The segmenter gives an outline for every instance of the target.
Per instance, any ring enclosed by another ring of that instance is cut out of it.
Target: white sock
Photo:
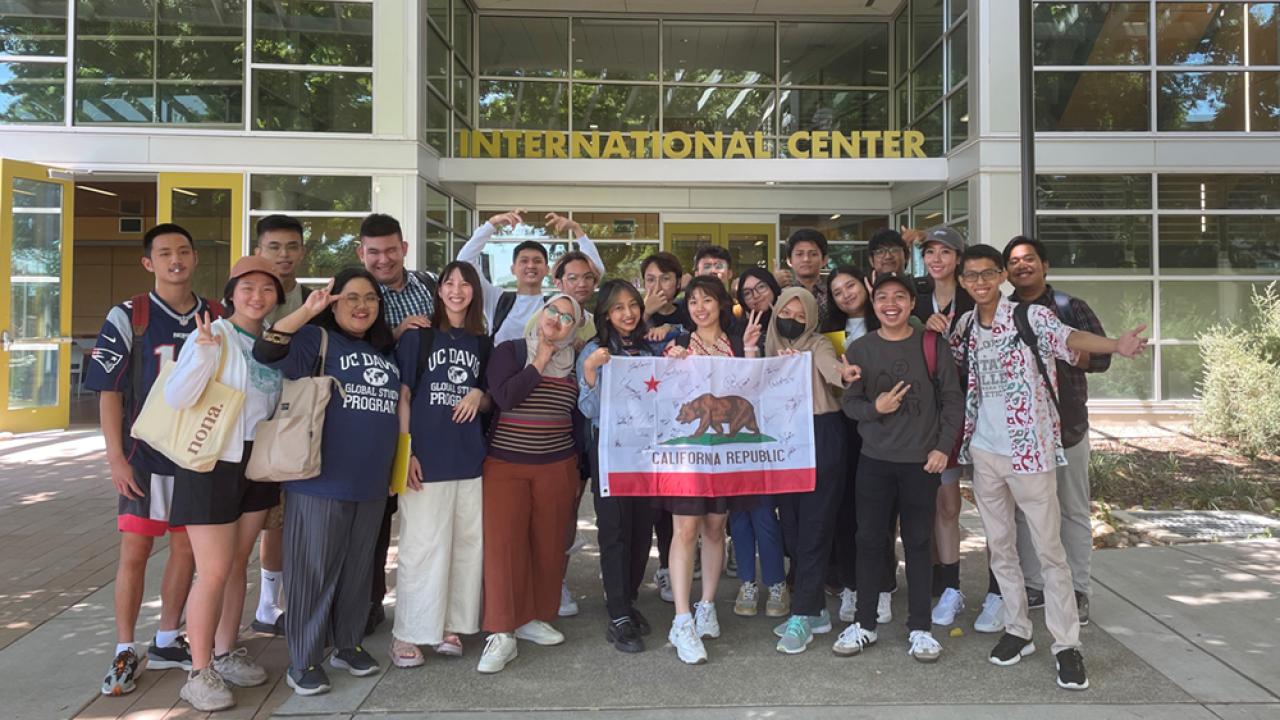
[[[678,627],[692,622],[692,613],[680,613],[675,616],[673,624]]]
[[[282,613],[279,603],[279,599],[282,582],[282,571],[271,571],[263,569],[261,573],[261,582],[258,606],[256,612],[256,620],[270,624],[275,622]]]
[[[174,630],[169,631],[158,630],[155,639],[155,645],[159,647],[173,647],[176,643],[176,641],[180,634],[180,630]]]
[[[135,643],[118,643],[116,647],[116,655],[118,655],[126,650],[132,650],[136,656],[137,654],[137,649]]]

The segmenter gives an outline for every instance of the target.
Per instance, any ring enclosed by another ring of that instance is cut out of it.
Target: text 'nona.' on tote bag
[[[207,472],[213,469],[238,419],[244,400],[244,393],[219,381],[229,353],[234,351],[227,336],[220,334],[218,370],[208,382],[200,398],[191,407],[180,409],[172,408],[164,399],[164,389],[177,362],[166,359],[131,430],[131,436],[146,443],[182,468],[196,472]]]

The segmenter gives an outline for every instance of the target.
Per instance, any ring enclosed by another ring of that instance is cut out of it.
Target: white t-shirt
[[[858,317],[851,317],[846,319],[845,334],[845,349],[847,350],[849,345],[855,340],[863,336],[867,333],[866,318]]]
[[[999,352],[1000,343],[990,328],[983,326],[974,319],[974,330],[976,341],[976,350],[972,360],[977,377],[977,390],[979,402],[974,433],[970,445],[986,452],[1004,456],[1012,456],[1012,446],[1006,419],[1005,394],[1005,379]]]
[[[495,345],[504,341],[520,339],[524,336],[526,327],[534,315],[544,306],[544,298],[542,294],[531,295],[517,294],[512,308],[495,334],[494,341]],[[488,316],[493,319],[493,313]]]

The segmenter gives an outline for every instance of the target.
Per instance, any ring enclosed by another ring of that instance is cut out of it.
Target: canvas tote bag
[[[164,400],[164,388],[176,364],[174,360],[165,360],[157,377],[131,430],[131,436],[143,441],[182,468],[196,472],[208,472],[212,470],[236,424],[244,401],[244,393],[219,381],[229,353],[234,352],[227,334],[220,334],[218,369],[206,386],[203,393],[193,406],[182,409],[174,409]]]
[[[280,401],[272,419],[259,423],[256,429],[254,444],[246,470],[246,477],[253,481],[274,482],[309,479],[320,475],[323,427],[326,409],[334,387],[345,399],[345,393],[335,378],[323,374],[328,342],[327,332],[321,327],[321,344],[316,369],[312,376],[284,381]]]

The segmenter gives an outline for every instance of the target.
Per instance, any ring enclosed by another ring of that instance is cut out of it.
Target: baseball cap
[[[873,284],[872,289],[873,295],[876,290],[889,283],[896,283],[905,287],[911,297],[915,298],[917,294],[915,286],[915,280],[911,276],[900,273],[886,273],[882,274],[878,274]]]
[[[262,273],[268,275],[275,283],[278,301],[282,301],[284,297],[284,291],[282,282],[276,270],[274,263],[259,255],[247,255],[240,258],[232,267],[227,285],[229,291],[238,279],[246,275],[254,273]]]
[[[958,254],[962,253],[965,247],[965,241],[962,235],[952,227],[940,225],[931,228],[927,230],[922,244],[926,245],[931,242],[935,242],[940,243],[952,249]]]

